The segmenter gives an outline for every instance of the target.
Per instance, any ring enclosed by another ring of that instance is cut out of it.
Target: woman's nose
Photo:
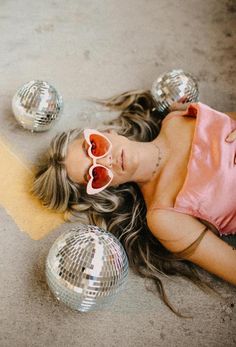
[[[110,168],[112,167],[112,156],[113,155],[109,154],[103,158],[101,158],[97,160],[96,159],[97,164],[103,165],[104,166]]]

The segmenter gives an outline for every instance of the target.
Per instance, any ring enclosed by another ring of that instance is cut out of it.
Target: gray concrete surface
[[[34,163],[39,152],[44,149],[57,131],[87,124],[94,125],[112,116],[84,100],[89,96],[107,97],[119,92],[136,88],[149,88],[154,79],[162,72],[175,68],[182,68],[195,74],[199,80],[201,101],[221,111],[236,111],[235,74],[236,2],[223,0],[82,0],[57,1],[0,0],[0,115],[1,119],[0,136],[8,142],[15,153],[30,165]],[[193,314],[195,318],[188,320],[180,319],[171,313],[158,298],[145,289],[144,281],[131,273],[126,288],[110,309],[84,314],[78,313],[57,302],[47,288],[44,275],[44,262],[50,246],[59,234],[71,226],[65,224],[40,241],[33,241],[20,230],[2,206],[0,210],[0,347],[77,346],[90,347],[125,346],[213,346],[236,346],[236,288],[205,274],[222,294],[222,299],[209,296],[182,279],[173,282],[165,280],[166,288],[174,304],[184,312]],[[12,116],[10,102],[17,88],[31,79],[42,79],[51,82],[63,95],[65,106],[63,116],[54,128],[44,134],[32,134],[20,128]]]

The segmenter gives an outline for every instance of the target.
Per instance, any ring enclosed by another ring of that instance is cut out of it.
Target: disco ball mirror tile
[[[176,70],[173,70],[169,72],[162,74],[153,84],[151,89],[151,93],[154,100],[156,104],[156,109],[160,112],[166,114],[170,111],[170,107],[173,102],[177,102],[181,97],[185,96],[187,97],[186,102],[195,102],[199,101],[199,91],[197,82],[195,77],[191,74],[187,73],[180,69]]]
[[[24,128],[29,130],[33,132],[37,132],[49,130],[58,118],[61,112],[63,107],[63,103],[62,98],[59,94],[54,87],[47,82],[38,80],[34,80],[25,84],[20,88],[16,92],[12,100],[12,109],[15,117],[18,123]]]
[[[55,241],[50,250],[46,262],[46,275],[47,283],[57,299],[61,301],[73,309],[83,312],[99,309],[109,306],[114,300],[116,296],[123,288],[128,275],[128,260],[124,248],[116,237],[110,233],[102,229],[92,225],[81,225],[63,234]]]

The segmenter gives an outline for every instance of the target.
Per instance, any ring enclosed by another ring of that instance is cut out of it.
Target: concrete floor
[[[35,163],[38,153],[43,150],[57,131],[86,125],[93,126],[112,116],[84,100],[90,96],[105,97],[134,88],[149,88],[158,75],[173,68],[181,68],[194,74],[199,78],[200,100],[221,111],[236,111],[235,85],[236,77],[235,61],[236,55],[235,39],[236,17],[236,1],[221,0],[102,0],[34,1],[0,0],[0,73],[0,114],[1,120],[0,137],[16,156],[31,166]],[[85,314],[75,312],[57,302],[47,288],[44,275],[44,262],[51,245],[62,231],[70,229],[71,225],[63,224],[40,240],[34,240],[21,230],[3,204],[0,209],[0,300],[0,347],[77,346],[90,347],[125,346],[213,346],[236,346],[236,288],[206,274],[209,279],[222,294],[222,299],[209,296],[182,279],[173,282],[165,280],[166,288],[173,304],[184,312],[194,314],[194,319],[180,319],[170,312],[157,297],[145,290],[144,280],[130,273],[126,288],[110,309]],[[31,79],[40,79],[50,81],[63,96],[65,104],[63,116],[53,129],[45,133],[35,134],[25,131],[17,124],[11,112],[11,100],[17,88]],[[1,189],[12,189],[3,185]],[[23,209],[19,200],[19,210]]]

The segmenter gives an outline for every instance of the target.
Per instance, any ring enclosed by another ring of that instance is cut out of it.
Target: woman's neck
[[[167,147],[164,140],[162,136],[159,135],[156,139],[150,142],[141,143],[138,149],[138,158],[139,164],[135,174],[134,181],[138,184],[141,189],[152,182],[157,180],[168,158],[168,154]]]

